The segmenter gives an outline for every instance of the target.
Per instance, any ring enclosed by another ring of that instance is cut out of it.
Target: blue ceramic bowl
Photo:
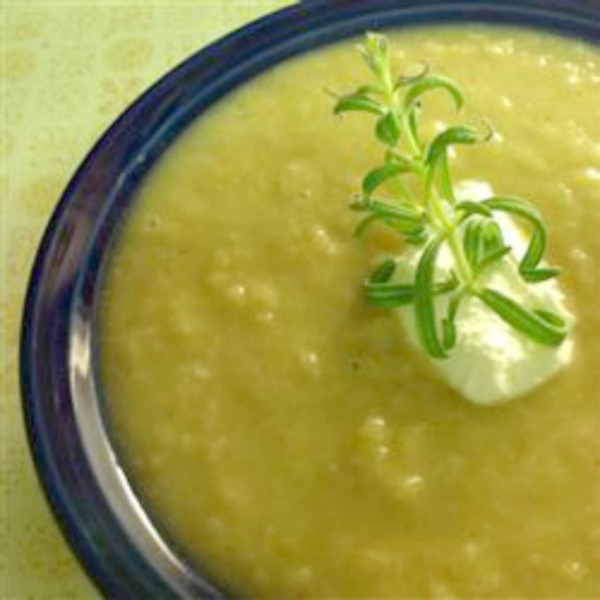
[[[207,47],[167,75],[130,107],[98,142],[71,181],[49,223],[35,261],[24,312],[21,353],[21,374],[24,412],[32,451],[45,492],[65,535],[88,573],[108,598],[222,597],[226,596],[164,538],[134,494],[109,440],[99,401],[94,327],[96,306],[100,293],[100,273],[117,225],[124,218],[137,186],[178,134],[214,102],[255,75],[289,57],[366,30],[457,22],[478,22],[535,27],[600,43],[600,0],[409,1],[405,0],[331,0],[306,2],[263,18]]]

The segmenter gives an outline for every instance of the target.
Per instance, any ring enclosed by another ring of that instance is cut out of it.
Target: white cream
[[[547,380],[572,360],[574,343],[571,335],[559,347],[547,347],[532,341],[509,325],[475,297],[467,297],[462,302],[456,319],[457,342],[447,359],[431,359],[449,385],[459,391],[467,400],[480,405],[493,405],[509,401],[529,391]],[[532,308],[546,308],[559,314],[572,326],[575,320],[565,305],[564,295],[555,279],[535,284],[525,284],[518,273],[518,262],[526,250],[528,241],[508,215],[496,213],[506,244],[512,247],[514,260],[504,260],[502,266],[488,274],[485,284]],[[461,183],[457,191],[460,198],[479,201],[494,195],[491,187],[485,182],[467,181]],[[398,266],[394,280],[412,282],[421,251],[420,249],[398,258]],[[411,341],[422,349],[417,333],[413,306],[407,306],[397,311]],[[452,254],[447,247],[443,247],[438,257],[436,275],[437,280],[445,279],[454,265]],[[448,294],[435,300],[438,317],[447,314]]]

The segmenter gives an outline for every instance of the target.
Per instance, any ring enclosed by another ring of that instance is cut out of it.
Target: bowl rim
[[[369,0],[311,0],[273,12],[217,40],[182,62],[141,95],[107,130],[89,152],[67,186],[46,227],[31,271],[22,317],[20,351],[20,378],[23,410],[29,446],[42,487],[63,534],[78,559],[100,591],[108,597],[129,598],[225,597],[226,593],[200,574],[191,574],[189,579],[174,582],[182,573],[158,572],[155,564],[141,552],[98,483],[98,476],[82,437],[74,389],[77,373],[93,382],[93,363],[89,360],[95,299],[105,249],[138,184],[185,126],[232,89],[287,58],[363,31],[393,26],[406,27],[472,22],[535,28],[600,44],[600,5],[592,0],[507,0],[501,4],[492,0],[426,0],[416,5],[412,0]],[[87,354],[88,360],[80,369],[75,362]]]

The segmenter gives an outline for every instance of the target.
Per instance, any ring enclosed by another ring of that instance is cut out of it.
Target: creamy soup
[[[376,256],[403,251],[398,237],[377,228],[359,242],[351,236],[358,217],[345,206],[366,171],[381,163],[381,148],[373,138],[373,120],[365,115],[332,116],[332,100],[323,90],[350,91],[369,77],[351,42],[287,62],[241,88],[197,121],[169,150],[143,186],[116,247],[107,277],[102,319],[102,369],[114,435],[134,486],[161,526],[185,553],[233,595],[276,598],[297,597],[514,597],[576,598],[600,596],[600,410],[597,386],[600,361],[600,52],[577,41],[509,29],[442,28],[401,32],[391,37],[398,71],[415,70],[422,60],[462,83],[467,104],[461,121],[490,118],[498,132],[489,144],[459,150],[453,165],[458,178],[486,180],[497,190],[533,199],[545,214],[551,237],[550,260],[564,268],[560,281],[576,319],[574,361],[549,382],[524,397],[494,409],[471,405],[448,387],[426,357],[409,343],[393,311],[366,307],[361,285]],[[424,111],[445,123],[457,118],[445,98],[430,94]]]

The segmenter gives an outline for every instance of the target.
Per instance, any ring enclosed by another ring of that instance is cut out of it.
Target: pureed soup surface
[[[550,260],[564,268],[560,282],[577,317],[575,362],[529,396],[493,409],[470,405],[451,390],[407,340],[392,312],[365,307],[361,280],[376,256],[403,251],[395,236],[379,228],[360,242],[351,237],[357,218],[345,205],[367,171],[381,163],[381,147],[374,141],[372,118],[357,114],[335,119],[325,88],[347,92],[369,77],[351,42],[286,63],[241,89],[202,118],[171,148],[144,186],[114,253],[103,310],[103,373],[116,439],[136,488],[167,532],[232,593],[253,597],[597,597],[600,593],[600,415],[596,377],[600,368],[600,234],[600,57],[598,49],[574,41],[507,29],[457,28],[408,31],[391,37],[399,74],[425,61],[462,84],[467,104],[463,122],[489,116],[499,133],[489,144],[459,150],[453,167],[459,178],[485,179],[498,191],[536,200],[545,215],[551,235]],[[446,97],[431,95],[425,106],[424,121],[455,119]]]

